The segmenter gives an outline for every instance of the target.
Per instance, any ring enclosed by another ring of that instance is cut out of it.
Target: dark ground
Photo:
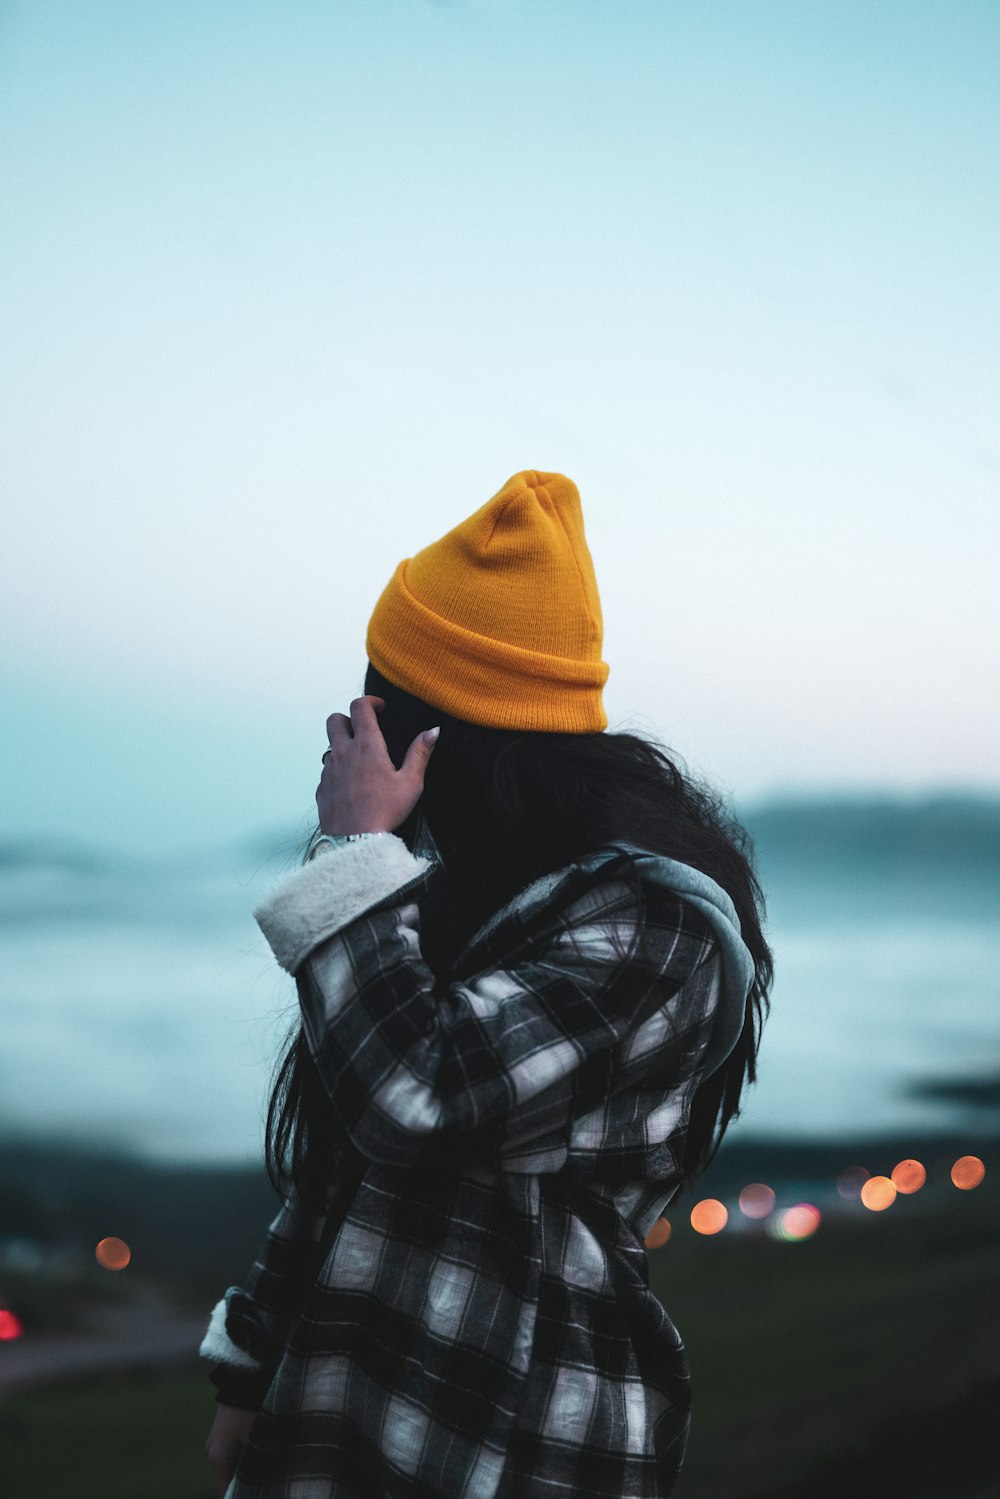
[[[717,1238],[698,1237],[687,1224],[692,1198],[670,1210],[673,1237],[650,1255],[650,1283],[685,1337],[692,1363],[694,1411],[690,1449],[677,1499],[994,1499],[1000,1494],[1000,1298],[997,1291],[999,1210],[995,1142],[970,1138],[825,1147],[744,1143],[726,1149],[699,1185],[698,1196],[718,1196],[731,1207],[731,1226]],[[2,1493],[13,1499],[212,1499],[202,1447],[215,1411],[214,1392],[194,1354],[208,1311],[226,1285],[242,1278],[276,1204],[259,1172],[166,1170],[138,1161],[25,1145],[6,1147],[0,1177],[0,1301],[23,1318],[24,1337],[0,1346]],[[782,1206],[805,1198],[825,1210],[819,1232],[801,1243],[780,1242],[760,1231],[736,1229],[735,1193],[749,1180],[771,1182]],[[840,1201],[831,1187],[839,1170],[858,1161],[879,1173],[912,1154],[929,1166],[927,1187],[879,1215]],[[949,1162],[970,1151],[985,1159],[988,1175],[978,1190],[960,1193],[948,1181]],[[95,1266],[92,1246],[108,1233],[123,1237],[133,1250],[129,1268],[114,1274]]]

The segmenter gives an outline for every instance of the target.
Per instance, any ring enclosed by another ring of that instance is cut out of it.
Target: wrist
[[[344,845],[377,837],[390,835],[387,829],[375,831],[340,834],[334,834],[323,832],[315,839],[310,854],[310,858]]]

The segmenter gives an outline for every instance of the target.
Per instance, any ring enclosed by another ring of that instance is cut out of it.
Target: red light
[[[8,1341],[22,1337],[23,1329],[22,1323],[13,1313],[6,1309],[0,1309],[0,1340]]]

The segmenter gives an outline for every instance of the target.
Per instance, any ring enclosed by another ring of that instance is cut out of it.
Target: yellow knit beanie
[[[400,563],[376,605],[367,630],[367,657],[385,678],[406,691],[464,721],[491,727],[551,732],[589,733],[607,727],[601,693],[609,668],[601,659],[603,623],[595,575],[586,539],[578,489],[565,475],[527,470],[514,475],[493,498],[442,538]]]

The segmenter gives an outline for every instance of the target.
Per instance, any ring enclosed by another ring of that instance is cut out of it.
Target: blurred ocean
[[[160,1159],[259,1163],[271,1067],[296,1013],[294,986],[274,962],[249,913],[275,876],[298,862],[292,840],[276,836],[239,847],[166,860],[112,857],[95,850],[19,842],[0,846],[0,1135],[70,1136],[85,1143],[124,1145]],[[1000,803],[956,796],[921,802],[785,803],[742,813],[755,838],[776,958],[776,982],[760,1060],[760,1076],[737,1127],[739,1134],[825,1138],[930,1131],[977,1123],[996,1129],[996,1081],[1000,1066]]]

